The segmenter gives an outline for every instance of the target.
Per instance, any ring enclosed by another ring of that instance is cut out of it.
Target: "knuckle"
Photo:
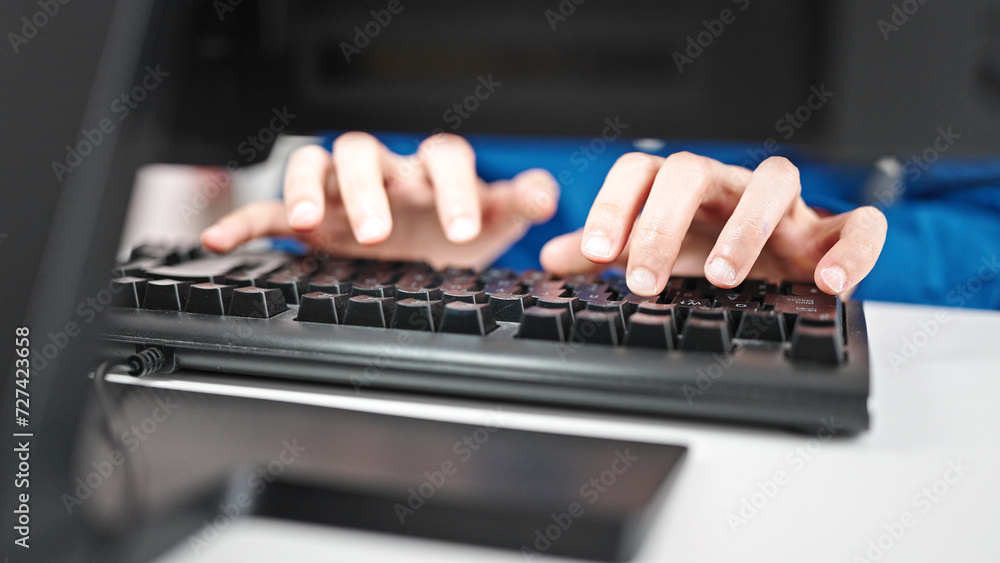
[[[353,150],[364,150],[372,147],[376,147],[378,142],[372,135],[364,132],[353,131],[341,134],[334,142],[333,146],[335,154]]]
[[[662,168],[669,171],[673,174],[685,179],[685,183],[689,183],[693,186],[704,187],[706,186],[711,173],[710,166],[710,160],[705,157],[686,151],[683,151],[669,155],[664,162]]]
[[[797,186],[799,183],[799,169],[790,161],[787,158],[779,156],[772,156],[762,162],[758,170],[762,170],[780,180],[788,182],[794,182]]]
[[[594,204],[592,209],[592,213],[598,223],[607,223],[612,222],[616,223],[622,220],[626,217],[627,211],[623,206],[613,201],[601,201]]]
[[[637,226],[633,235],[634,241],[635,249],[645,254],[658,254],[667,248],[672,248],[678,237],[677,233],[669,225],[666,221],[658,217],[647,217]]]
[[[450,133],[441,132],[443,133],[437,133],[427,138],[422,141],[418,150],[419,154],[429,154],[440,148],[448,151],[451,155],[468,158],[474,156],[474,150],[467,140],[460,136]]]
[[[872,206],[865,206],[857,209],[853,212],[858,216],[858,221],[863,229],[876,231],[882,235],[887,231],[888,226],[886,217],[880,210]]]
[[[618,158],[615,165],[623,168],[643,172],[650,170],[654,170],[658,169],[660,165],[659,158],[649,154],[640,152],[629,152]]]

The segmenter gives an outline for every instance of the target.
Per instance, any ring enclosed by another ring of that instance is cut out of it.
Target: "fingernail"
[[[603,235],[595,234],[588,238],[583,247],[584,253],[599,258],[611,258],[611,241]]]
[[[466,216],[460,216],[455,218],[450,222],[448,230],[448,237],[454,242],[465,242],[474,238],[477,233],[476,223],[470,218]]]
[[[639,295],[647,296],[656,294],[656,279],[653,273],[643,268],[637,268],[628,276],[628,286],[631,291]]]
[[[839,266],[831,266],[821,271],[821,277],[832,290],[838,294],[842,292],[846,284],[846,272]]]
[[[310,225],[315,222],[319,211],[318,207],[314,203],[307,201],[302,201],[294,206],[289,218],[289,223],[294,229],[302,226]]]
[[[386,222],[376,217],[369,217],[362,222],[357,232],[358,241],[363,243],[379,239],[385,236],[388,226]]]
[[[708,265],[706,274],[715,281],[720,282],[725,285],[734,285],[736,282],[736,275],[734,270],[730,264],[725,259],[717,258]]]

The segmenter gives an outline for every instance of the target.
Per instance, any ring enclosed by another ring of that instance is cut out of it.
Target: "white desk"
[[[888,547],[878,561],[909,561],[1000,562],[1000,418],[995,407],[1000,401],[999,313],[872,303],[866,306],[872,363],[871,430],[855,438],[821,442],[788,433],[742,429],[720,425],[558,412],[536,408],[504,407],[503,427],[688,445],[690,453],[637,558],[636,562],[867,562],[872,540]],[[185,542],[157,563],[281,561],[343,561],[512,562],[525,560],[519,553],[355,531],[242,517],[198,556]],[[356,397],[352,392],[302,393],[213,385],[210,380],[196,381],[162,378],[151,385],[231,394],[238,393],[352,409],[478,424],[487,416],[485,407],[461,401],[415,401],[385,395]],[[915,340],[924,344],[909,361],[893,368],[890,354],[903,355],[903,338],[910,339],[942,311],[948,316],[936,335]],[[776,471],[784,471],[788,478],[764,504],[757,483],[773,479]],[[761,505],[745,524],[733,529],[728,515],[739,515],[743,499]],[[911,527],[894,526],[899,539],[892,539],[886,528],[902,520]],[[960,475],[949,467],[960,464],[969,468]]]

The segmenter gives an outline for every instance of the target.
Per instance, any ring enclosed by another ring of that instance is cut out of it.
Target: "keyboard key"
[[[143,303],[147,281],[149,280],[142,278],[130,276],[115,277],[111,282],[111,290],[116,293],[113,303],[114,306],[133,308],[140,308]]]
[[[407,298],[396,302],[391,324],[391,328],[434,332],[439,326],[443,309],[443,302],[439,300],[426,300]]]
[[[224,315],[229,307],[235,286],[212,283],[201,283],[190,286],[185,311],[191,313],[197,313],[215,315]]]
[[[438,287],[431,287],[416,285],[412,285],[408,286],[397,284],[396,295],[396,300],[415,299],[425,301],[430,301],[441,300],[442,294],[442,290]]]
[[[671,350],[676,348],[676,334],[671,314],[649,314],[641,311],[630,315],[628,329],[624,343],[628,347],[635,347]]]
[[[304,294],[301,299],[298,314],[295,320],[305,322],[313,322],[329,324],[340,324],[344,318],[348,301],[350,297],[346,294],[335,294],[317,291]]]
[[[561,308],[546,308],[535,306],[526,309],[517,336],[519,338],[557,341],[566,343],[572,324],[571,315],[567,309]]]
[[[238,288],[233,292],[229,308],[229,315],[256,318],[269,318],[287,310],[288,308],[281,290],[274,288],[265,288],[252,286]]]
[[[536,299],[536,306],[544,308],[556,308],[563,309],[569,312],[571,320],[575,318],[575,313],[583,308],[584,303],[575,297],[567,297],[543,296]]]
[[[628,304],[624,301],[614,301],[602,299],[597,299],[586,302],[585,310],[604,312],[613,312],[618,313],[622,322],[622,326],[625,326],[631,313],[629,309]]]
[[[290,304],[300,304],[300,295],[307,292],[308,281],[303,277],[284,274],[269,276],[264,287],[275,288],[281,290],[286,302]]]
[[[387,328],[392,317],[393,311],[393,300],[389,297],[377,297],[369,295],[357,295],[350,298],[348,302],[343,324],[348,325]]]
[[[143,303],[143,308],[148,309],[168,311],[183,311],[191,282],[168,279],[160,279],[147,282]]]
[[[496,329],[498,325],[494,318],[492,310],[487,303],[468,303],[461,300],[445,304],[444,313],[441,321],[440,332],[480,335],[485,335]]]
[[[307,286],[307,292],[321,292],[333,294],[350,294],[353,286],[353,281],[339,276],[322,275],[314,277]]]
[[[350,292],[350,296],[370,296],[380,298],[390,298],[395,297],[396,287],[394,284],[386,283],[358,283],[353,286]],[[370,279],[365,281],[370,282]]]
[[[489,304],[493,311],[496,321],[521,322],[525,310],[535,304],[535,298],[529,294],[525,293],[521,294],[505,293],[493,293],[489,298]]]
[[[780,342],[784,342],[786,338],[785,326],[781,314],[773,310],[750,310],[742,313],[736,334],[736,338]]]
[[[475,304],[488,302],[488,298],[485,291],[455,290],[443,291],[441,299],[446,303],[457,302],[463,302]]]
[[[590,344],[602,344],[614,346],[620,345],[624,338],[624,328],[621,313],[617,311],[608,312],[592,310],[582,310],[576,314],[576,321],[572,329],[572,341]]]
[[[730,333],[724,310],[711,308],[694,308],[690,311],[689,316],[684,325],[680,346],[681,350],[721,353],[728,353],[731,349]],[[717,311],[722,311],[721,318]]]
[[[797,321],[792,336],[789,357],[794,360],[807,360],[833,364],[838,364],[844,361],[844,344],[842,338],[842,331],[833,317],[820,318],[813,316],[800,316]]]
[[[641,303],[659,303],[661,298],[659,295],[649,296],[642,296],[634,294],[630,292],[626,292],[621,295],[621,299],[627,303],[631,312],[635,313]]]

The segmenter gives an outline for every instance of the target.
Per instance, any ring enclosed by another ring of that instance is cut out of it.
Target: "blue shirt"
[[[781,146],[775,153],[787,157],[799,168],[804,201],[811,206],[839,214],[862,205],[874,204],[886,215],[889,226],[886,242],[876,267],[855,290],[854,298],[990,309],[1000,309],[1000,265],[997,254],[1000,249],[1000,157],[963,159],[939,157],[931,166],[922,161],[907,161],[894,200],[868,201],[866,186],[873,168],[830,163],[793,147]],[[507,179],[529,168],[547,169],[560,183],[561,195],[556,215],[545,224],[534,226],[496,262],[500,266],[518,269],[540,268],[538,257],[542,246],[553,237],[581,228],[606,175],[619,156],[637,150],[663,156],[685,150],[725,162],[753,168],[767,154],[765,147],[733,143],[678,141],[636,143],[629,139],[533,138],[475,135],[466,137],[476,151],[478,175],[487,181]],[[401,154],[413,154],[423,139],[421,135],[400,133],[375,133],[389,149]],[[323,145],[330,149],[334,135],[328,135]]]

